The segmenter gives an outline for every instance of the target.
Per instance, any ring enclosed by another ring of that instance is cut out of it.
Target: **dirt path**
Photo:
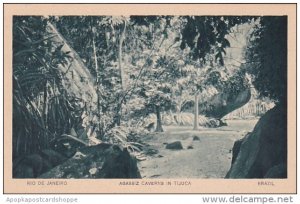
[[[247,132],[251,131],[258,120],[232,120],[227,122],[229,126],[218,128],[202,128],[197,131],[192,130],[192,127],[169,126],[164,128],[165,132],[163,133],[154,133],[146,138],[144,138],[144,142],[150,145],[149,148],[159,153],[147,157],[145,161],[140,161],[138,165],[143,178],[224,178],[228,170],[229,170],[232,156],[231,150],[235,141],[243,137]],[[176,141],[181,141],[184,150],[170,150],[165,148],[165,143],[170,143]],[[198,136],[200,140],[193,141],[193,136]],[[187,149],[188,146],[192,146],[194,149]]]

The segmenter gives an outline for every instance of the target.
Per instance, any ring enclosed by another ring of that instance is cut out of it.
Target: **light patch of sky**
[[[226,37],[230,44],[230,47],[226,48],[226,54],[224,57],[225,65],[227,69],[229,72],[233,72],[240,68],[241,64],[245,63],[244,54],[247,44],[248,39],[253,29],[254,24],[252,23],[245,23],[247,24],[237,25],[231,29],[233,30]]]

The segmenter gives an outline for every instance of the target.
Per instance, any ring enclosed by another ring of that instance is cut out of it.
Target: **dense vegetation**
[[[287,67],[286,28],[286,17],[226,17],[216,16],[212,17],[200,16],[134,16],[126,17],[96,16],[63,16],[59,17],[23,16],[15,16],[13,24],[13,151],[14,157],[35,152],[47,147],[56,139],[65,134],[74,135],[84,140],[94,139],[123,145],[133,151],[139,148],[135,138],[139,131],[144,129],[141,121],[151,113],[157,114],[156,131],[163,131],[161,116],[162,112],[180,112],[187,101],[195,101],[195,104],[204,103],[217,93],[230,92],[231,95],[247,88],[249,84],[245,78],[246,73],[251,74],[253,84],[263,97],[269,97],[278,103],[286,100],[286,71]],[[245,52],[246,61],[240,63],[236,71],[228,70],[230,60],[226,60],[226,51],[231,46],[227,36],[242,24],[254,25]],[[90,74],[73,74],[83,72],[87,69]],[[195,117],[195,129],[198,124],[198,117]],[[198,105],[195,105],[196,115],[198,116]]]

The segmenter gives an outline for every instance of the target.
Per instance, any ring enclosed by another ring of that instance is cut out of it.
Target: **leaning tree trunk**
[[[68,53],[71,58],[67,60],[69,62],[65,65],[61,65],[63,64],[58,65],[57,70],[61,73],[62,86],[68,95],[73,96],[81,100],[86,103],[90,103],[86,110],[88,114],[94,114],[93,109],[97,104],[98,100],[97,85],[97,81],[95,80],[95,76],[92,75],[89,70],[85,65],[77,52],[69,45],[67,40],[59,33],[55,26],[48,22],[47,27],[48,32],[55,35],[51,40],[56,44],[63,44],[62,51]],[[85,126],[85,131],[88,132],[88,127],[90,126]],[[86,125],[82,120],[82,126]]]
[[[198,92],[195,93],[195,94],[194,113],[194,128],[192,129],[197,130],[198,130],[199,126],[198,115],[199,114],[198,107],[199,100],[198,99]]]
[[[95,83],[96,83],[94,76],[89,72],[89,70],[82,61],[82,60],[75,50],[69,45],[67,40],[58,32],[54,25],[53,26],[49,21],[47,25],[49,32],[57,35],[51,39],[57,43],[63,43],[62,51],[66,52],[70,52],[70,54],[74,60],[70,60],[68,65],[59,65],[58,68],[62,75],[63,85],[65,89],[69,94],[79,98],[83,98],[91,103],[97,103]]]
[[[155,132],[163,132],[162,123],[161,115],[160,111],[160,107],[158,106],[155,107],[157,119],[157,123]]]

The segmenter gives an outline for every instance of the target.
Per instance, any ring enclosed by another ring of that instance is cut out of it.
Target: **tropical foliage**
[[[157,133],[163,131],[163,118],[167,113],[176,114],[180,119],[180,113],[185,111],[185,107],[193,102],[194,106],[195,130],[201,121],[208,121],[199,114],[198,106],[204,104],[217,94],[226,92],[233,97],[250,86],[251,82],[245,76],[249,73],[254,85],[262,96],[281,101],[286,97],[286,56],[281,54],[286,52],[286,18],[274,17],[202,16],[58,16],[43,17],[39,16],[15,16],[14,19],[13,34],[13,141],[14,157],[35,152],[47,147],[58,138],[65,134],[75,136],[91,144],[102,142],[116,143],[133,152],[140,151],[139,135],[146,134],[144,119],[155,113]],[[246,61],[238,64],[226,57],[231,45],[229,37],[240,25],[246,25],[253,30],[248,42],[246,51],[242,48]]]
[[[255,29],[252,33],[249,42],[246,52],[246,56],[247,62],[246,66],[248,71],[253,75],[254,79],[253,83],[259,92],[261,96],[265,97],[269,97],[277,101],[277,102],[286,103],[287,97],[287,17],[264,17],[259,19],[259,23],[256,24]]]

